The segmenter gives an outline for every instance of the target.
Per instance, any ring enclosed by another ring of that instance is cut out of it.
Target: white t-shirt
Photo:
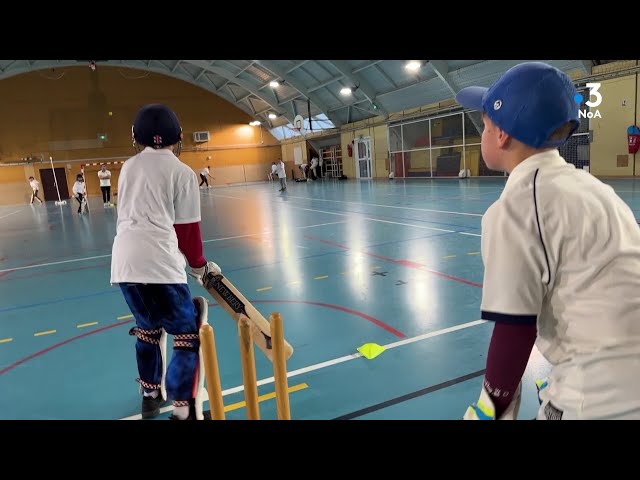
[[[279,178],[286,178],[285,167],[285,166],[284,162],[281,161],[280,163],[276,164],[277,170],[276,169]]]
[[[204,175],[205,177],[209,175],[210,173],[210,172],[209,168],[205,168],[201,171],[201,175]]]
[[[272,174],[276,173],[278,168],[276,164],[272,164],[271,171]]]
[[[111,176],[111,172],[108,170],[104,170],[106,171],[99,170],[98,172],[98,176],[100,180],[100,186],[103,187],[111,186],[110,180]]]
[[[34,179],[29,182],[32,189],[35,191],[39,190],[39,183],[38,181]]]
[[[557,408],[575,411],[585,418],[596,418],[624,410],[640,415],[640,283],[640,229],[631,210],[615,193],[613,189],[586,172],[567,163],[556,149],[531,156],[513,170],[499,199],[487,210],[482,220],[482,255],[485,267],[481,309],[483,319],[502,322],[537,324],[538,334],[536,345],[544,357],[553,365],[548,391],[551,401]]]
[[[72,190],[74,194],[84,194],[85,192],[85,186],[84,182],[76,181],[73,186]]]
[[[200,222],[200,198],[197,178],[193,170],[177,158],[170,149],[154,149],[147,147],[137,155],[126,161],[120,173],[118,184],[118,210],[117,231],[112,250],[111,283],[130,282],[134,283],[187,284],[186,261],[179,248],[174,225]]]

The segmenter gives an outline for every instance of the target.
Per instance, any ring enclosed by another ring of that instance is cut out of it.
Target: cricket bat
[[[273,362],[273,355],[270,324],[265,318],[240,292],[229,280],[221,274],[217,275],[211,273],[203,279],[204,287],[211,295],[227,312],[237,323],[241,313],[250,319],[251,332],[254,342],[270,361]],[[293,348],[285,339],[284,343],[285,351],[285,358],[289,359],[293,352]]]

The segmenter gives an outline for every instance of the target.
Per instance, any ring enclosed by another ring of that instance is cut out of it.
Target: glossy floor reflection
[[[279,194],[277,184],[261,184],[200,190],[206,257],[217,262],[235,285],[266,315],[275,310],[283,315],[286,337],[296,350],[288,365],[290,386],[298,389],[289,396],[293,419],[459,419],[478,395],[492,326],[478,320],[483,272],[480,250],[480,225],[482,213],[501,194],[504,178],[477,180],[423,180],[380,182],[332,181],[289,184],[288,193]],[[72,204],[0,207],[0,419],[121,419],[140,413],[134,340],[127,332],[133,323],[119,289],[109,284],[110,255],[117,211],[103,208],[100,198],[91,198],[89,214],[78,216]],[[244,400],[234,389],[242,384],[237,332],[233,320],[213,304],[209,316],[216,333],[218,355],[226,406]],[[533,418],[537,407],[534,380],[548,368],[535,351],[526,373],[521,418]],[[640,217],[640,181],[618,180],[609,182]],[[352,357],[359,346],[370,341],[388,348],[374,360]],[[271,366],[257,349],[258,379],[272,377]],[[262,418],[275,418],[275,401],[268,399],[261,403]],[[245,410],[237,407],[226,414],[229,419],[245,419]],[[259,387],[260,396],[275,391],[271,382]],[[198,284],[190,283],[193,295],[208,295]]]

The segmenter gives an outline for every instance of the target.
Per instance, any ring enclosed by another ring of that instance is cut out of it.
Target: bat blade
[[[228,279],[222,275],[209,274],[203,281],[205,288],[210,294],[225,310],[238,323],[241,314],[249,318],[250,322],[252,338],[254,342],[270,361],[273,362],[273,355],[270,324],[260,312],[256,309]],[[284,343],[285,349],[285,358],[289,359],[293,352],[293,348],[285,339]]]

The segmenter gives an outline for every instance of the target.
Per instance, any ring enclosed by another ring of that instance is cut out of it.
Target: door
[[[60,199],[66,199],[70,198],[67,183],[66,172],[64,168],[55,168],[55,179],[51,168],[47,169],[41,169],[40,174],[43,192],[45,201],[58,201],[58,195],[56,187],[56,180],[60,195]]]
[[[355,140],[355,149],[356,171],[356,178],[363,179],[368,179],[372,178],[371,167],[371,144],[370,137],[364,137]]]

